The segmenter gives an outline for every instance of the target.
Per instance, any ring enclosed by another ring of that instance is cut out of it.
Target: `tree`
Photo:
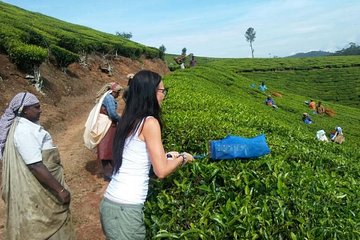
[[[166,49],[164,45],[161,45],[159,48],[160,54],[159,52],[159,56],[163,61],[164,59]]]
[[[125,33],[127,32],[121,32],[123,33],[117,32],[116,31],[116,36],[119,36],[127,39],[131,39],[133,36],[131,32]]]
[[[187,49],[184,47],[182,50],[182,55],[186,55]]]
[[[254,50],[252,45],[252,41],[253,43],[256,37],[256,33],[254,29],[255,28],[249,27],[246,32],[245,35],[247,41],[250,42],[250,46],[252,55],[252,58],[254,58]]]
[[[359,47],[356,43],[352,42],[351,42],[347,45],[350,45],[346,48],[342,48],[344,49],[337,51],[332,55],[338,55],[342,56],[351,55],[360,55],[360,45]]]

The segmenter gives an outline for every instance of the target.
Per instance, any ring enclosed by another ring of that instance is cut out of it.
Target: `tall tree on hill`
[[[256,36],[256,33],[254,29],[255,28],[249,27],[246,32],[245,35],[247,41],[250,42],[250,46],[252,55],[252,58],[254,58],[254,50],[252,44],[255,40]]]
[[[161,45],[159,48],[159,53],[160,51],[159,56],[162,60],[164,60],[165,54],[166,49],[164,45]]]
[[[182,50],[182,55],[186,55],[187,49],[184,47]]]

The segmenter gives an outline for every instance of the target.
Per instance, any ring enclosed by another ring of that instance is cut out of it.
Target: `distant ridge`
[[[311,52],[303,53],[297,53],[293,55],[289,56],[286,57],[290,58],[294,58],[311,57],[317,57],[326,56],[334,54],[334,53],[323,51],[309,51]]]

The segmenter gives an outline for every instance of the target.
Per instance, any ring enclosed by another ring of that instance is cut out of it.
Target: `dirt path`
[[[59,133],[54,136],[54,140],[58,144],[61,156],[62,162],[64,166],[67,182],[71,188],[72,196],[72,203],[71,208],[73,215],[73,220],[76,227],[77,237],[78,240],[87,239],[104,239],[99,221],[98,206],[103,193],[106,187],[106,183],[99,176],[99,170],[96,158],[96,153],[86,149],[83,144],[83,138],[84,124],[87,117],[88,111],[84,111],[67,124],[67,129],[63,132]],[[87,104],[87,103],[78,102],[77,104],[83,106]]]
[[[73,220],[76,227],[77,237],[78,240],[91,240],[104,239],[99,219],[99,204],[108,183],[102,179],[101,169],[98,163],[96,155],[96,150],[89,150],[84,147],[83,140],[84,125],[89,112],[92,107],[91,103],[93,99],[88,97],[73,97],[66,100],[65,104],[74,104],[76,106],[73,111],[76,112],[74,116],[70,116],[70,121],[66,124],[65,131],[58,132],[53,136],[54,140],[59,146],[62,162],[64,166],[66,179],[71,189],[72,195],[72,203],[71,208],[73,215]]]

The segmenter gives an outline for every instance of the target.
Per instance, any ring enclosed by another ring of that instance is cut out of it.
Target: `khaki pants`
[[[104,198],[100,204],[100,217],[102,228],[107,240],[144,240],[146,235],[146,231],[144,222],[143,205],[129,204],[122,204],[116,203]]]

